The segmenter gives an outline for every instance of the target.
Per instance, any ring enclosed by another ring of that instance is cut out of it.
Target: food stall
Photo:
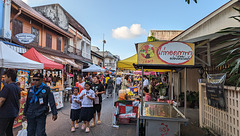
[[[58,75],[59,79],[56,83],[50,82],[44,82],[52,89],[56,104],[58,110],[59,109],[63,107],[63,89],[64,91],[63,82],[63,65],[55,62],[51,60],[48,59],[44,56],[38,52],[33,48],[32,48],[23,54],[23,56],[27,58],[44,64],[44,70],[42,72],[44,76],[46,75],[50,76],[51,75],[56,76],[54,75]],[[38,71],[34,71],[33,74],[36,72]]]
[[[137,64],[133,64],[136,69],[141,69],[143,74],[144,69],[157,69],[155,70],[163,69],[167,69],[171,70],[171,72],[180,70],[190,68],[197,68],[201,66],[195,66],[195,45],[191,43],[177,42],[171,41],[165,42],[167,41],[159,41],[155,42],[150,42],[140,43],[136,44],[136,49],[138,54],[137,57]],[[173,95],[173,84],[171,84],[171,91],[169,95],[169,103],[153,102],[155,103],[148,102],[144,102],[142,96],[141,100],[141,104],[139,106],[139,112],[137,128],[137,135],[146,136],[157,135],[161,136],[163,135],[165,136],[180,135],[180,123],[186,122],[188,121],[185,116],[186,110],[186,74],[185,77],[185,97],[184,114],[181,113],[176,107],[172,105]]]
[[[7,68],[18,69],[32,70],[33,69],[43,69],[44,67],[45,66],[41,63],[34,61],[31,60],[24,57],[10,48],[1,41],[0,42],[0,59],[2,60],[0,63],[0,76],[2,79],[2,75],[3,69]],[[22,118],[24,106],[24,104],[26,101],[26,94],[23,90],[21,93],[21,99],[19,116],[15,119],[13,128],[20,126],[22,122]],[[23,79],[23,85],[25,82],[23,78],[22,78],[20,79]],[[24,77],[26,76],[22,76],[20,77]],[[20,73],[23,74],[25,73]]]
[[[115,100],[115,95],[113,100],[114,106],[114,112],[113,125],[120,124],[129,124],[137,119],[138,114],[138,110],[140,95],[142,94],[139,89],[138,87],[132,87],[128,89],[122,89],[119,91],[119,95],[118,100]],[[134,66],[132,65],[135,63],[137,63],[137,54],[134,55],[128,58],[117,62],[117,72],[118,74],[121,69],[123,71],[136,70]],[[156,72],[168,72],[172,70],[162,69],[146,69],[143,71],[152,71],[154,70]],[[146,73],[150,73],[152,72],[148,72]],[[128,74],[130,73],[125,73]],[[121,74],[124,75],[126,74]]]

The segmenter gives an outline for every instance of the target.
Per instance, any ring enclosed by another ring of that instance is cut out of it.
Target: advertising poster
[[[27,96],[23,96],[21,97],[20,110],[19,115],[14,121],[13,129],[14,128],[15,128],[22,125],[22,119],[24,108],[24,106],[26,102]]]
[[[57,109],[59,109],[63,107],[63,102],[62,97],[63,99],[62,95],[62,91],[58,91],[60,92],[53,92],[54,97],[56,104]]]
[[[139,43],[137,47],[138,49],[138,64],[149,64],[168,65],[194,65],[195,61],[195,45],[192,43],[177,42],[171,41],[165,42],[167,41],[159,41],[155,42],[151,42]]]
[[[206,85],[206,94],[209,107],[210,106],[220,109],[225,110],[226,108],[225,95],[224,88],[224,84],[226,76],[226,74],[209,74],[208,77],[207,81],[208,81]]]
[[[29,78],[30,71],[20,70],[18,70],[17,73],[17,77],[16,82],[19,82],[20,84],[20,88],[23,89],[24,89],[28,82]]]

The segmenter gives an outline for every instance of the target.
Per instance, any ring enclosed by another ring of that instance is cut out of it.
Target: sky
[[[115,55],[120,55],[121,60],[129,57],[136,54],[135,43],[145,42],[149,34],[150,30],[184,30],[188,28],[230,0],[198,0],[197,4],[192,1],[189,5],[183,0],[22,0],[31,6],[37,6],[50,4],[54,4],[58,3],[80,23],[87,31],[91,37],[91,42],[92,46],[98,46],[102,51],[103,43],[102,44],[103,38],[106,40],[105,49],[109,51]]]

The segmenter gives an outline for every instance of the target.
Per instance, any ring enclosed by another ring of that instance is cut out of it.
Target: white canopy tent
[[[10,48],[1,41],[0,42],[0,68],[9,68],[26,69],[42,69],[44,68],[44,64],[34,61],[31,60],[21,55],[15,51]]]
[[[102,68],[94,64],[92,65],[88,68],[82,70],[82,72],[105,72],[105,69]]]

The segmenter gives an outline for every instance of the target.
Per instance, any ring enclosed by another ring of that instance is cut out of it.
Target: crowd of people
[[[90,75],[84,77],[78,74],[77,81],[72,89],[72,94],[70,98],[71,108],[70,114],[70,118],[72,122],[72,126],[71,131],[74,132],[76,128],[79,128],[79,123],[83,122],[81,129],[85,130],[86,133],[90,132],[90,126],[93,127],[97,124],[101,124],[102,95],[106,93],[107,97],[111,97],[114,89],[114,84],[113,77],[109,75],[96,75],[94,76]],[[25,105],[22,119],[23,121],[27,120],[28,127],[27,128],[27,132],[29,136],[35,135],[40,136],[45,136],[46,134],[45,130],[46,122],[47,115],[49,111],[49,107],[51,108],[52,118],[53,121],[57,120],[58,114],[53,94],[49,86],[45,85],[44,82],[54,82],[53,77],[44,77],[41,73],[37,73],[33,75],[32,82],[33,86],[29,88]],[[18,116],[20,105],[21,96],[20,93],[20,89],[16,82],[16,70],[8,69],[4,74],[4,82],[6,83],[3,88],[0,92],[0,136],[13,136],[12,127],[13,129],[14,119]],[[121,83],[122,82],[120,77],[116,78],[118,88],[120,89]],[[91,125],[90,123],[91,119],[92,121]]]
[[[102,94],[106,94],[107,98],[111,97],[114,89],[114,85],[116,84],[116,93],[117,95],[120,89],[125,89],[136,86],[138,86],[140,91],[142,86],[145,97],[145,101],[151,101],[157,91],[155,91],[157,82],[156,77],[152,78],[149,82],[149,77],[143,75],[143,86],[142,83],[142,77],[140,76],[126,75],[123,80],[121,76],[114,78],[110,75],[105,76],[102,74],[94,76],[90,74],[90,75],[84,77],[81,75],[77,75],[77,81],[72,89],[72,94],[70,98],[71,107],[70,116],[72,123],[71,131],[73,132],[80,127],[78,123],[83,122],[81,128],[83,131],[84,129],[86,133],[90,132],[90,127],[96,126],[96,124],[101,125]],[[51,108],[52,118],[53,121],[57,120],[57,114],[58,114],[53,94],[49,86],[45,85],[42,81],[54,81],[43,77],[42,73],[36,73],[33,77],[32,82],[33,86],[29,88],[26,103],[24,107],[23,117],[23,121],[27,120],[28,125],[27,130],[29,136],[35,135],[40,136],[45,136],[46,134],[45,130],[46,120],[47,115],[49,111],[49,107]],[[14,119],[18,116],[21,96],[20,95],[20,89],[16,82],[16,70],[8,69],[3,75],[5,84],[0,93],[0,136],[12,136],[13,134],[12,130]],[[165,77],[162,79],[162,83],[167,82]],[[90,120],[92,122],[90,125]]]

